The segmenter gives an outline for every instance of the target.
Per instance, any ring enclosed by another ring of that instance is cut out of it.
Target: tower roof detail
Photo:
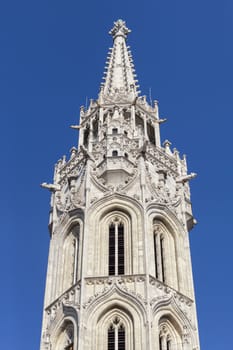
[[[105,82],[101,86],[101,92],[102,96],[108,99],[111,98],[114,100],[118,97],[127,97],[127,99],[134,99],[139,94],[138,88],[134,66],[131,52],[129,48],[126,44],[127,35],[132,31],[127,27],[123,20],[120,19],[114,22],[114,27],[108,32],[113,38],[113,47],[109,49],[106,65],[105,69],[106,69],[104,78]]]

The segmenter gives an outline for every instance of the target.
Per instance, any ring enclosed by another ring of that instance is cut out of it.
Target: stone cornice
[[[69,305],[68,304],[70,303],[71,299],[74,301],[75,301],[75,296],[78,292],[78,295],[81,287],[81,281],[78,281],[78,282],[68,289],[63,293],[49,305],[45,307],[45,311],[49,314],[51,313],[51,309],[61,304],[61,303]],[[77,296],[76,297],[77,299]]]

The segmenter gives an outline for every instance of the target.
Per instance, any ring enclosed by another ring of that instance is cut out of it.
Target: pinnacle
[[[114,26],[109,32],[109,34],[113,36],[113,40],[114,39],[118,36],[123,36],[125,39],[127,36],[129,32],[130,34],[131,30],[126,27],[125,21],[121,20],[123,19],[118,19],[115,23],[114,21]]]

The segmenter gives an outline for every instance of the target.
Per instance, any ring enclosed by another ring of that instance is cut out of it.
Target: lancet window
[[[119,308],[114,300],[112,300],[112,304],[113,308],[109,305],[104,308],[102,315],[98,318],[98,322],[95,327],[96,333],[95,341],[93,341],[93,347],[89,347],[92,349],[99,350],[132,350],[139,349],[139,347],[135,347],[135,344],[139,344],[141,341],[141,332],[134,332],[135,324],[138,330],[143,326],[143,321],[136,312],[133,316],[128,308],[127,304],[125,304],[126,309]]]
[[[119,317],[115,317],[113,321],[111,323],[108,329],[108,342],[107,340],[108,348],[106,349],[111,350],[125,350],[125,327],[123,323]]]
[[[124,241],[124,224],[117,219],[109,225],[109,275],[120,275],[124,274],[125,270]]]
[[[104,215],[102,217],[97,228],[98,235],[96,237],[96,245],[94,249],[96,256],[96,261],[99,261],[99,264],[90,263],[93,267],[93,273],[97,275],[113,276],[120,275],[131,274],[133,268],[132,264],[133,260],[132,241],[132,222],[131,217],[128,212],[119,210],[115,207]]]
[[[176,247],[177,247],[179,238],[176,233],[172,228],[167,226],[165,222],[161,221],[156,218],[154,218],[153,222],[151,242],[151,252],[154,256],[154,266],[151,267],[151,273],[154,274],[155,278],[164,283],[174,288],[178,288],[178,270],[177,251]]]
[[[159,325],[159,350],[181,350],[183,349],[181,335],[181,331],[179,326],[177,322],[173,319],[172,319],[164,317],[160,320]]]

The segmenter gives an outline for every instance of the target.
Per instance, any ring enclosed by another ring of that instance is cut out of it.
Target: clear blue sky
[[[1,252],[0,256],[1,276],[1,299],[0,336],[2,349],[30,350],[39,348],[43,299],[49,241],[48,229],[49,193],[38,186],[42,181],[52,182],[53,164],[76,143],[76,133],[68,127],[77,121],[80,104],[86,104],[86,98],[96,98],[103,73],[107,52],[112,43],[107,33],[115,19],[123,18],[132,30],[129,39],[142,93],[148,95],[151,88],[153,99],[159,99],[161,117],[169,119],[167,123],[162,125],[162,140],[168,138],[179,151],[188,155],[189,170],[197,172],[198,176],[191,184],[193,207],[194,214],[199,223],[190,234],[201,344],[203,350],[232,349],[233,313],[232,249],[233,243],[232,216],[232,192],[233,70],[233,0],[218,1],[214,0],[143,0],[94,1],[28,0],[11,0],[1,4],[0,17],[0,35],[1,53],[0,58],[1,172]]]

